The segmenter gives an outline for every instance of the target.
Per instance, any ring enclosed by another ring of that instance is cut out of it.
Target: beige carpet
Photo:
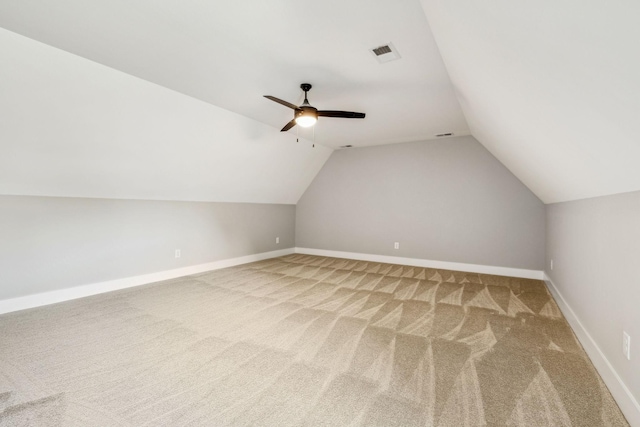
[[[302,255],[293,255],[26,311],[0,316],[0,426],[537,426],[624,426],[628,425],[541,281],[537,281]]]

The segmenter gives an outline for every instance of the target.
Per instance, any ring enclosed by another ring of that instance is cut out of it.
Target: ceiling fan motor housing
[[[312,116],[317,118],[317,110],[315,107],[309,106],[305,106],[303,105],[296,109],[294,114],[295,118],[303,116]]]

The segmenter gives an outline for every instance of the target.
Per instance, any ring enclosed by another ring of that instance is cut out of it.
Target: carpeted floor
[[[45,307],[0,316],[0,426],[456,426],[624,426],[628,425],[541,281],[301,255],[292,255]]]

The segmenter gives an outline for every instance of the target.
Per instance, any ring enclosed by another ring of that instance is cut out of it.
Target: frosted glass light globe
[[[317,119],[311,115],[303,115],[301,116],[300,116],[295,119],[296,123],[297,124],[302,127],[310,127],[312,126],[316,123]]]

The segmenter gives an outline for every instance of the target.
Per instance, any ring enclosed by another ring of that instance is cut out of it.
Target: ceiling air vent
[[[447,137],[455,135],[452,133],[444,133],[440,134],[434,135],[439,138],[442,137]]]
[[[387,43],[389,44],[384,45],[371,49],[371,51],[374,56],[380,63],[384,63],[395,60],[401,58],[397,50],[392,43]]]
[[[376,48],[373,49],[373,53],[377,56],[378,56],[392,52],[391,48],[387,45],[383,46]]]

